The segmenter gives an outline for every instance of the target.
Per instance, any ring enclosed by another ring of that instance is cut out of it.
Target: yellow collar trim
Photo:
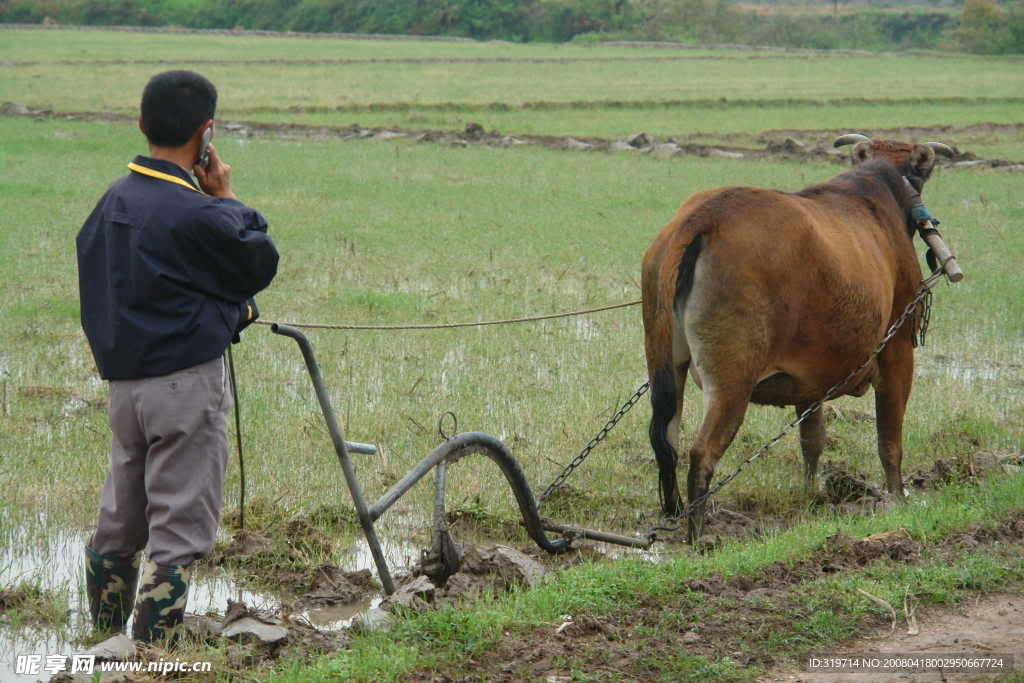
[[[175,183],[188,188],[201,194],[206,194],[186,181],[174,176],[161,172],[141,166],[132,162],[127,165],[130,170],[141,174]]]

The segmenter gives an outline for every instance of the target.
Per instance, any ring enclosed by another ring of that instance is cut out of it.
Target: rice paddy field
[[[856,593],[858,587],[896,605],[913,594],[925,615],[963,606],[980,593],[1022,590],[1024,554],[1012,534],[968,551],[947,540],[972,527],[1016,522],[1024,505],[1021,473],[1024,376],[1023,70],[1019,60],[923,54],[898,55],[387,40],[339,40],[216,34],[0,29],[0,297],[0,680],[18,680],[12,662],[21,651],[72,650],[88,638],[77,556],[94,520],[109,451],[105,394],[79,323],[74,235],[103,191],[146,146],[135,122],[140,91],[152,74],[175,67],[200,71],[220,89],[216,144],[240,199],[264,213],[282,257],[278,277],[258,299],[264,321],[384,326],[500,320],[583,310],[639,300],[640,257],[689,193],[730,184],[796,190],[841,173],[849,161],[824,152],[844,132],[950,143],[961,155],[938,169],[922,194],[967,278],[935,290],[931,332],[917,353],[915,385],[904,427],[904,474],[928,483],[905,505],[868,511],[844,508],[804,491],[798,439],[790,435],[721,493],[721,504],[760,526],[704,555],[670,537],[652,553],[592,550],[533,590],[398,615],[387,632],[356,633],[345,647],[325,652],[298,649],[253,663],[228,646],[205,646],[218,665],[204,680],[372,680],[745,681],[794,668],[809,651],[835,647],[889,623],[887,611]],[[437,420],[450,410],[461,430],[491,433],[509,445],[536,491],[550,482],[646,378],[639,306],[581,316],[509,325],[433,330],[307,330],[347,439],[377,445],[383,456],[353,456],[371,501],[441,442]],[[331,545],[311,561],[370,568],[333,449],[296,344],[256,324],[234,348],[252,524],[297,517],[312,520]],[[541,510],[558,521],[638,536],[661,518],[643,399]],[[770,565],[807,563],[837,531],[856,538],[902,529],[915,545],[916,559],[850,566],[812,582],[790,582],[750,627],[753,611],[687,583],[699,579],[768,581]],[[449,473],[448,501],[474,542],[528,545],[511,494],[492,464],[468,458]],[[835,401],[825,460],[862,482],[881,484],[870,396]],[[411,567],[428,545],[432,485],[424,481],[384,516],[380,532],[392,567]],[[754,406],[718,472],[731,470],[792,419],[792,410]],[[294,598],[213,567],[195,595],[243,586],[276,610]],[[670,154],[606,151],[610,143],[640,132],[679,147]],[[237,521],[240,478],[234,454],[225,486],[223,546]],[[611,627],[579,633],[573,650],[551,636],[566,614]],[[681,443],[692,440],[701,417],[700,391],[688,385]],[[196,597],[190,610],[224,610],[221,597]],[[3,601],[6,590],[37,592],[33,601]]]

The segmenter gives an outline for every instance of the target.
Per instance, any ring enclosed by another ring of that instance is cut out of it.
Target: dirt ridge
[[[710,144],[696,141],[707,139],[707,134],[671,136],[660,142],[646,133],[636,133],[621,139],[590,137],[526,135],[504,135],[497,131],[486,131],[480,124],[469,123],[463,131],[397,127],[327,126],[292,123],[267,123],[247,121],[223,120],[219,126],[241,137],[274,136],[288,138],[359,140],[368,139],[383,141],[403,139],[465,147],[480,145],[495,147],[511,147],[527,145],[578,151],[629,152],[659,157],[694,156],[752,160],[776,159],[800,161],[816,158],[842,162],[845,158],[842,152],[831,147],[831,140],[844,131],[814,130],[791,130],[769,131],[756,135],[732,135],[727,138],[764,146],[759,148],[735,145]],[[918,139],[973,131],[999,129],[1016,132],[1018,124],[981,124],[960,128],[942,126],[868,130],[859,131],[870,136]],[[1,104],[0,114],[40,119],[93,120],[119,122],[136,120],[132,116],[106,112],[78,112],[68,113],[30,109],[19,103]],[[1024,163],[997,159],[979,159],[972,152],[959,152],[953,160],[939,159],[940,165],[953,168],[974,167],[998,168],[1009,171],[1024,171]]]

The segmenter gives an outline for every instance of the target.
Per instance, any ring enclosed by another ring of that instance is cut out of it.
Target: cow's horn
[[[833,144],[834,149],[846,145],[851,144],[855,144],[862,141],[869,141],[872,139],[862,134],[845,134],[836,139]]]
[[[932,149],[935,153],[940,154],[949,158],[953,158],[955,154],[954,150],[946,144],[937,142],[925,142],[924,144]]]

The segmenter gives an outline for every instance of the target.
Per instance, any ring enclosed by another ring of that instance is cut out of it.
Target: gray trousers
[[[210,554],[218,531],[223,479],[228,459],[227,418],[233,404],[230,380],[222,357],[168,375],[136,380],[110,380],[108,414],[112,437],[110,467],[102,493],[97,528],[89,545],[99,554],[127,556],[144,549],[149,559],[160,564],[187,565]]]

